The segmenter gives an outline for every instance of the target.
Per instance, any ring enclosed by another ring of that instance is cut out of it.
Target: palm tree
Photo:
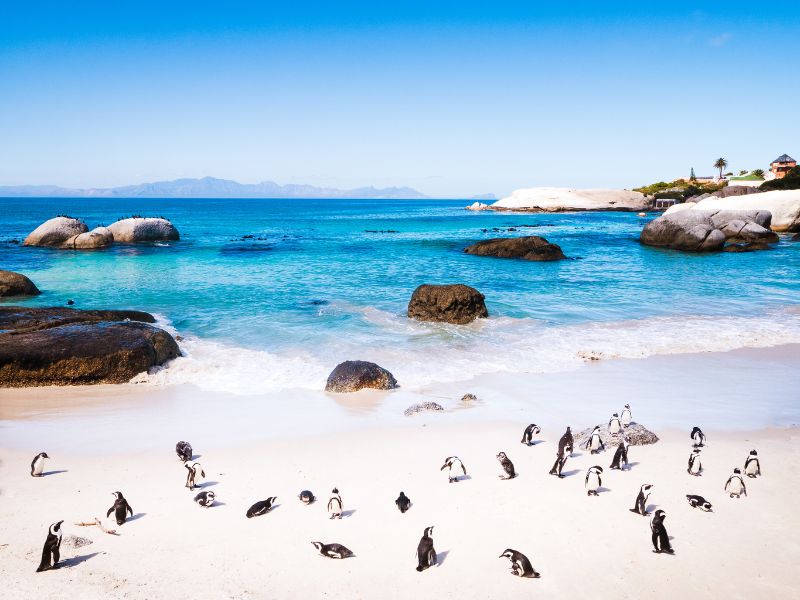
[[[718,158],[714,164],[714,167],[719,169],[719,178],[722,179],[723,175],[723,169],[725,169],[728,165],[728,161],[724,158]]]

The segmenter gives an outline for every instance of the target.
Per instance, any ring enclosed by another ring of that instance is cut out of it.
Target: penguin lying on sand
[[[60,547],[62,539],[62,534],[61,527],[63,520],[50,525],[43,548],[41,562],[36,572],[41,572],[46,570],[58,568],[58,563],[60,559]]]
[[[653,486],[652,484],[643,484],[641,487],[636,499],[634,508],[631,508],[630,511],[643,516],[649,515],[650,513],[646,511],[647,502]]]
[[[31,476],[38,477],[42,476],[44,465],[44,461],[50,458],[46,452],[41,452],[35,456],[31,464]]]
[[[398,497],[395,501],[396,506],[397,506],[401,513],[405,513],[411,506],[411,502],[409,498],[405,495],[403,491],[401,491]]]
[[[133,511],[127,501],[123,496],[121,492],[117,491],[112,493],[115,498],[114,504],[112,506],[107,512],[107,519],[114,511],[117,525],[122,525],[125,523],[128,513],[133,517]]]
[[[508,458],[504,452],[500,452],[496,457],[500,463],[503,470],[505,474],[498,476],[502,479],[506,480],[515,478],[517,475],[515,471],[513,463]]]
[[[742,477],[740,469],[735,468],[733,474],[728,479],[725,485],[725,492],[729,494],[731,498],[739,498],[743,495],[747,495],[746,487]]]
[[[247,518],[251,518],[256,516],[260,516],[265,514],[271,510],[277,497],[271,497],[264,500],[254,503],[246,512]]]
[[[344,546],[338,543],[324,544],[321,542],[311,542],[319,552],[323,556],[334,559],[342,559],[352,557],[354,556],[353,552]]]
[[[663,553],[674,554],[674,550],[671,546],[664,522],[666,515],[664,511],[659,509],[655,513],[651,522],[651,528],[652,534],[651,539],[655,553]]]
[[[194,496],[194,501],[199,505],[203,507],[208,508],[214,504],[215,500],[215,492],[211,491],[203,491]]]
[[[706,500],[702,496],[696,495],[686,495],[687,500],[690,505],[694,508],[699,508],[704,511],[708,512],[712,512],[712,504]]]
[[[299,500],[306,505],[312,504],[316,499],[314,495],[311,491],[307,490],[302,490],[298,496]]]
[[[460,476],[458,473],[459,468],[465,477],[467,475],[466,468],[460,459],[456,456],[450,456],[445,459],[444,463],[440,469],[442,472],[446,467],[448,470],[449,483],[458,482]]]
[[[530,424],[525,428],[521,441],[521,443],[529,446],[533,445],[532,437],[535,433],[537,436],[541,431],[540,427],[535,424]]]
[[[755,478],[761,475],[760,463],[757,454],[757,450],[752,450],[749,454],[744,465],[744,471],[746,475],[750,478]]]
[[[179,459],[185,462],[191,460],[193,455],[193,450],[191,445],[187,442],[183,441],[179,441],[176,445],[176,454],[178,455]]]
[[[508,558],[511,562],[511,573],[516,576],[528,578],[539,578],[540,574],[534,570],[528,558],[520,552],[512,549],[506,549],[498,558]]]
[[[433,540],[431,536],[433,528],[433,526],[425,528],[423,536],[419,542],[417,551],[418,563],[416,569],[419,573],[428,568],[437,564],[437,555],[433,545]]]

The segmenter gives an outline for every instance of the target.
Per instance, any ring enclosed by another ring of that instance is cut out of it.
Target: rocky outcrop
[[[39,226],[25,238],[23,245],[28,246],[37,246],[58,247],[71,238],[88,231],[86,224],[81,220],[65,216],[59,216],[46,221]]]
[[[771,214],[771,230],[778,232],[800,232],[800,190],[790,190],[786,191],[771,191],[751,194],[743,196],[723,198],[707,197],[696,203],[675,206],[679,211],[688,210],[710,211],[731,210],[766,211]],[[671,209],[664,214],[669,214]],[[681,206],[685,208],[677,208]]]
[[[675,211],[670,211],[646,224],[640,236],[640,241],[646,245],[686,251],[720,251],[728,244],[754,244],[753,249],[765,247],[778,241],[777,235],[769,229],[771,216],[767,211],[734,211],[730,210],[712,211],[705,211],[694,209],[682,209]]]
[[[626,427],[624,427],[622,432],[615,434],[611,434],[608,430],[607,424],[600,424],[600,437],[607,450],[614,450],[618,444],[622,441],[623,435],[630,445],[635,446],[654,444],[660,440],[657,435],[640,424],[632,422]],[[576,450],[581,449],[589,438],[594,429],[590,427],[575,435]]]
[[[24,275],[10,271],[0,270],[0,297],[27,296],[39,295],[41,292],[31,280]]]
[[[70,249],[101,249],[110,245],[114,242],[114,238],[109,229],[105,227],[97,227],[91,231],[74,236],[65,241],[60,247]]]
[[[363,361],[346,361],[336,366],[329,376],[325,388],[327,392],[348,393],[367,388],[372,389],[387,390],[397,388],[397,382],[391,373],[387,370],[374,363]]]
[[[456,324],[467,324],[478,318],[488,317],[488,311],[485,305],[485,297],[477,289],[461,284],[439,285],[422,284],[414,291],[410,300],[407,311],[408,317],[423,321],[446,322]]]
[[[609,211],[630,211],[637,212],[649,209],[649,200],[641,193],[628,190],[608,189],[579,189],[543,187],[515,190],[512,195],[496,202],[488,207],[493,210],[531,212]]]
[[[180,356],[180,351],[176,342],[169,333],[149,324],[155,321],[152,315],[139,311],[84,311],[67,308],[0,307],[0,387],[18,387],[52,385],[74,385],[127,382],[138,374]]]
[[[405,410],[404,413],[405,416],[412,416],[421,412],[438,412],[444,410],[442,406],[437,403],[433,402],[424,402],[412,405]]]
[[[490,206],[482,202],[476,201],[472,204],[465,207],[468,211],[469,210],[477,211],[488,210]]]
[[[525,236],[514,238],[496,238],[478,242],[467,247],[464,252],[469,254],[502,258],[512,258],[533,261],[551,261],[567,259],[558,245],[548,242],[545,238],[537,236]]]
[[[115,242],[132,243],[139,242],[172,241],[180,239],[179,232],[169,220],[159,218],[132,217],[115,222],[108,226]]]

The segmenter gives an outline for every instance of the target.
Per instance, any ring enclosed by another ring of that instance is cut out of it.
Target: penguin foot
[[[558,476],[558,478],[562,479],[566,477],[565,475],[560,474],[556,475]]]

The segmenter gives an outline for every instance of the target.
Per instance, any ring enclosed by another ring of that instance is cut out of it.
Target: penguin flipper
[[[461,463],[461,468],[465,476],[467,475],[467,471],[463,463]]]
[[[126,501],[126,506],[127,510],[131,517],[132,517],[134,513],[133,512],[132,508]]]
[[[35,572],[41,572],[50,569],[50,549],[47,543],[44,544],[41,561],[39,566]]]
[[[107,518],[110,517],[111,513],[113,512],[115,507],[113,505],[112,507],[108,509],[107,514]]]

